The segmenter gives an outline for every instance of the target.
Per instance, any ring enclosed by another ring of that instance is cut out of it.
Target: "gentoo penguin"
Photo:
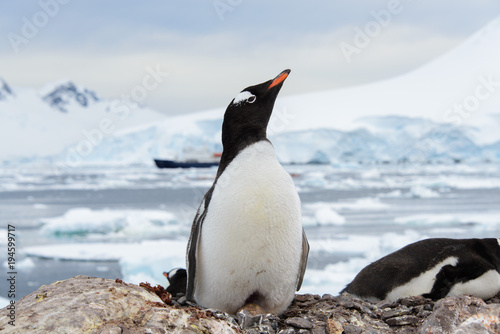
[[[301,285],[306,265],[309,247],[301,222],[301,211],[300,200],[291,177],[281,166],[271,143],[266,136],[266,130],[276,98],[290,70],[285,70],[273,79],[244,89],[233,99],[226,109],[222,126],[222,136],[223,152],[214,183],[205,195],[194,219],[187,251],[187,299],[206,307],[218,309],[233,314],[247,304],[257,306],[266,313],[280,314],[289,306]]]
[[[167,272],[163,272],[163,274],[167,279],[170,285],[166,289],[167,293],[168,292],[174,296],[180,293],[185,294],[186,292],[187,276],[186,269],[180,268],[175,268]]]
[[[419,295],[436,300],[448,296],[467,294],[486,299],[493,297],[500,291],[500,240],[495,238],[479,239],[456,239],[434,238],[424,240],[411,244],[372,263],[363,269],[343,291],[368,301],[376,301],[386,299],[394,301],[400,298]]]

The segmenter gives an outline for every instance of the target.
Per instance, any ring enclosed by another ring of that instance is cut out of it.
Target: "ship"
[[[218,152],[206,155],[208,154],[201,152],[197,152],[190,150],[187,155],[185,150],[183,155],[187,157],[182,160],[153,159],[155,163],[158,168],[207,168],[217,166],[219,165],[220,160],[222,153]]]

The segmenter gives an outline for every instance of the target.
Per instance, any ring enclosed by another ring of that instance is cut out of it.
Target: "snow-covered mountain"
[[[317,128],[323,124],[345,130],[358,129],[360,125],[359,120],[367,116],[396,115],[433,120],[435,122],[476,128],[477,132],[469,134],[470,138],[479,143],[490,143],[500,140],[498,128],[500,117],[500,63],[498,56],[500,52],[500,16],[453,50],[409,73],[384,81],[358,86],[300,95],[282,99],[278,104],[287,107],[289,111],[297,116],[286,129],[290,131]],[[364,122],[363,126],[370,129],[370,125]]]
[[[500,61],[500,16],[450,52],[407,74],[388,80],[352,87],[278,98],[269,126],[268,132],[281,160],[285,162],[413,162],[500,161]],[[146,108],[132,108],[122,101],[102,101],[94,92],[66,81],[46,87],[40,91],[10,87],[0,80],[0,131],[8,140],[0,144],[0,162],[34,161],[44,156],[46,161],[59,162],[70,166],[82,163],[150,163],[152,157],[169,158],[180,158],[186,148],[205,148],[211,151],[221,151],[220,130],[225,106],[217,109],[169,118]],[[124,110],[128,117],[121,117]]]
[[[0,130],[2,141],[0,145],[0,160],[5,164],[17,164],[21,162],[50,162],[71,146],[77,145],[78,153],[83,159],[93,150],[95,146],[99,146],[104,138],[111,135],[119,135],[121,131],[144,124],[166,120],[164,115],[155,111],[145,108],[126,100],[101,100],[96,93],[84,87],[75,85],[72,81],[63,81],[47,85],[39,90],[19,87],[10,87],[4,80],[0,80]]]

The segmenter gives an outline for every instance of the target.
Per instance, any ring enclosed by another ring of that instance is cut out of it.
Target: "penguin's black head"
[[[233,145],[237,143],[241,143],[245,146],[257,141],[266,139],[266,129],[271,116],[275,101],[284,81],[290,73],[289,69],[283,71],[273,79],[267,81],[260,84],[248,87],[241,91],[230,103],[225,112],[222,130],[222,140],[224,147]]]
[[[186,269],[182,268],[176,268],[162,274],[167,278],[168,282],[169,280],[169,285],[166,290],[170,293],[175,296],[177,293],[181,293],[185,294],[186,292],[187,277],[187,273]]]

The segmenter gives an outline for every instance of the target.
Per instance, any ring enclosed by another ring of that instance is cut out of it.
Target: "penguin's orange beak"
[[[268,90],[277,85],[283,82],[288,76],[290,72],[290,70],[288,69],[283,71],[282,71],[277,77],[273,79],[273,80],[268,88]]]

